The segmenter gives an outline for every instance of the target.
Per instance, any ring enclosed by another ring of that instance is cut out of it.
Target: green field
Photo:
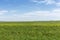
[[[0,22],[0,40],[60,40],[60,22],[58,21],[54,22],[56,21],[44,21],[40,22]]]

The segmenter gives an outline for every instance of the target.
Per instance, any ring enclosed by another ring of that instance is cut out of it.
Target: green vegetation
[[[43,21],[45,22],[0,22],[0,40],[60,40],[60,22],[58,21],[54,22],[56,21],[49,21],[51,22],[47,21]]]

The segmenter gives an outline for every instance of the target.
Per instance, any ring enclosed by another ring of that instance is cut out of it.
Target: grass
[[[60,40],[60,22],[58,21],[54,22],[56,21],[49,21],[51,22],[47,21],[43,21],[45,22],[0,22],[0,40]]]

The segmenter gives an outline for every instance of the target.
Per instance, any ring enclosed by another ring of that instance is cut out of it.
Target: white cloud
[[[60,7],[60,2],[57,2],[56,5],[58,7]]]
[[[49,11],[35,11],[22,14],[14,14],[10,16],[0,16],[0,20],[5,21],[38,21],[42,20],[40,21],[47,20],[60,20],[60,9],[58,9],[60,8]],[[6,13],[4,12],[9,12],[7,11],[0,11],[1,12]]]
[[[53,0],[45,0],[45,1],[47,5],[49,4],[53,4],[57,3]]]
[[[55,4],[56,3],[55,0],[31,0],[34,2],[39,4],[44,3],[48,5],[49,4]]]
[[[16,18],[20,18],[21,21],[31,21],[36,20],[34,21],[43,20],[60,20],[60,9],[55,9],[51,11],[37,11],[26,13],[22,15],[20,15]]]
[[[54,0],[32,0],[32,2],[34,2],[38,4],[45,3],[43,4],[50,5],[57,5],[55,6],[60,7],[60,1],[58,2],[57,2]],[[58,1],[59,0],[57,0],[57,1]]]
[[[40,4],[41,3],[45,3],[45,1],[36,0],[32,0],[32,2],[39,3]]]
[[[0,15],[3,15],[9,11],[6,10],[0,10]]]

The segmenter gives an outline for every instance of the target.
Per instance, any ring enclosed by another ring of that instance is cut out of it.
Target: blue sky
[[[0,0],[0,21],[41,21],[44,20],[42,21],[49,20],[60,20],[60,0]]]

